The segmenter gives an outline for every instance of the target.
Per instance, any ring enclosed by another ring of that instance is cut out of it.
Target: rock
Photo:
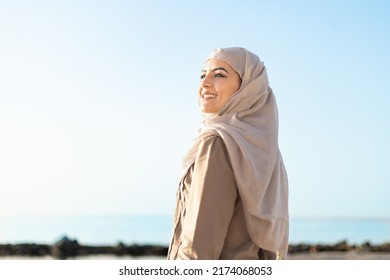
[[[55,258],[60,259],[65,259],[79,255],[80,244],[76,241],[78,240],[73,240],[69,239],[66,235],[52,246],[52,254]]]
[[[343,252],[348,251],[350,250],[350,246],[348,245],[347,241],[342,241],[338,243],[337,243],[332,247],[334,247],[334,251],[341,251]]]
[[[390,252],[390,243],[384,243],[378,246],[379,247],[379,251],[382,252]]]
[[[126,255],[127,253],[127,246],[123,243],[121,242],[120,241],[114,249],[115,254],[119,256]]]
[[[14,245],[8,244],[4,245],[0,245],[0,255],[3,256],[7,255],[20,256],[41,256],[50,255],[50,246],[46,245],[42,245],[33,243],[29,244],[30,243],[24,243],[20,244],[16,244]]]

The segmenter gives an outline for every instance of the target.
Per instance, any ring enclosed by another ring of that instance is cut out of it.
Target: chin
[[[219,109],[214,106],[206,106],[208,105],[204,106],[205,105],[201,104],[200,109],[202,113],[216,113]]]
[[[201,108],[201,112],[204,113],[213,113],[216,111],[205,109],[206,108]]]

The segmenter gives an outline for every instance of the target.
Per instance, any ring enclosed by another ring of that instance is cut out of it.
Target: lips
[[[218,95],[214,94],[208,93],[204,93],[201,95],[202,99],[207,100],[209,100],[214,98]]]

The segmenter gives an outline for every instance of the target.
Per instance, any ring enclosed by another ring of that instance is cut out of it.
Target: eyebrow
[[[211,70],[213,72],[220,70],[222,70],[228,73],[229,73],[225,68],[221,67],[217,67]],[[203,69],[203,70],[200,71],[202,72],[207,72],[207,71]]]

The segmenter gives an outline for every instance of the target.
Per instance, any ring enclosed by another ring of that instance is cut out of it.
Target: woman
[[[202,126],[194,143],[184,159],[183,174],[177,193],[177,205],[175,214],[173,238],[169,247],[168,259],[285,259],[288,247],[288,186],[286,174],[278,146],[278,128],[277,109],[274,96],[269,86],[265,67],[256,55],[243,48],[220,48],[213,51],[206,62],[200,78],[199,101],[202,114]]]

